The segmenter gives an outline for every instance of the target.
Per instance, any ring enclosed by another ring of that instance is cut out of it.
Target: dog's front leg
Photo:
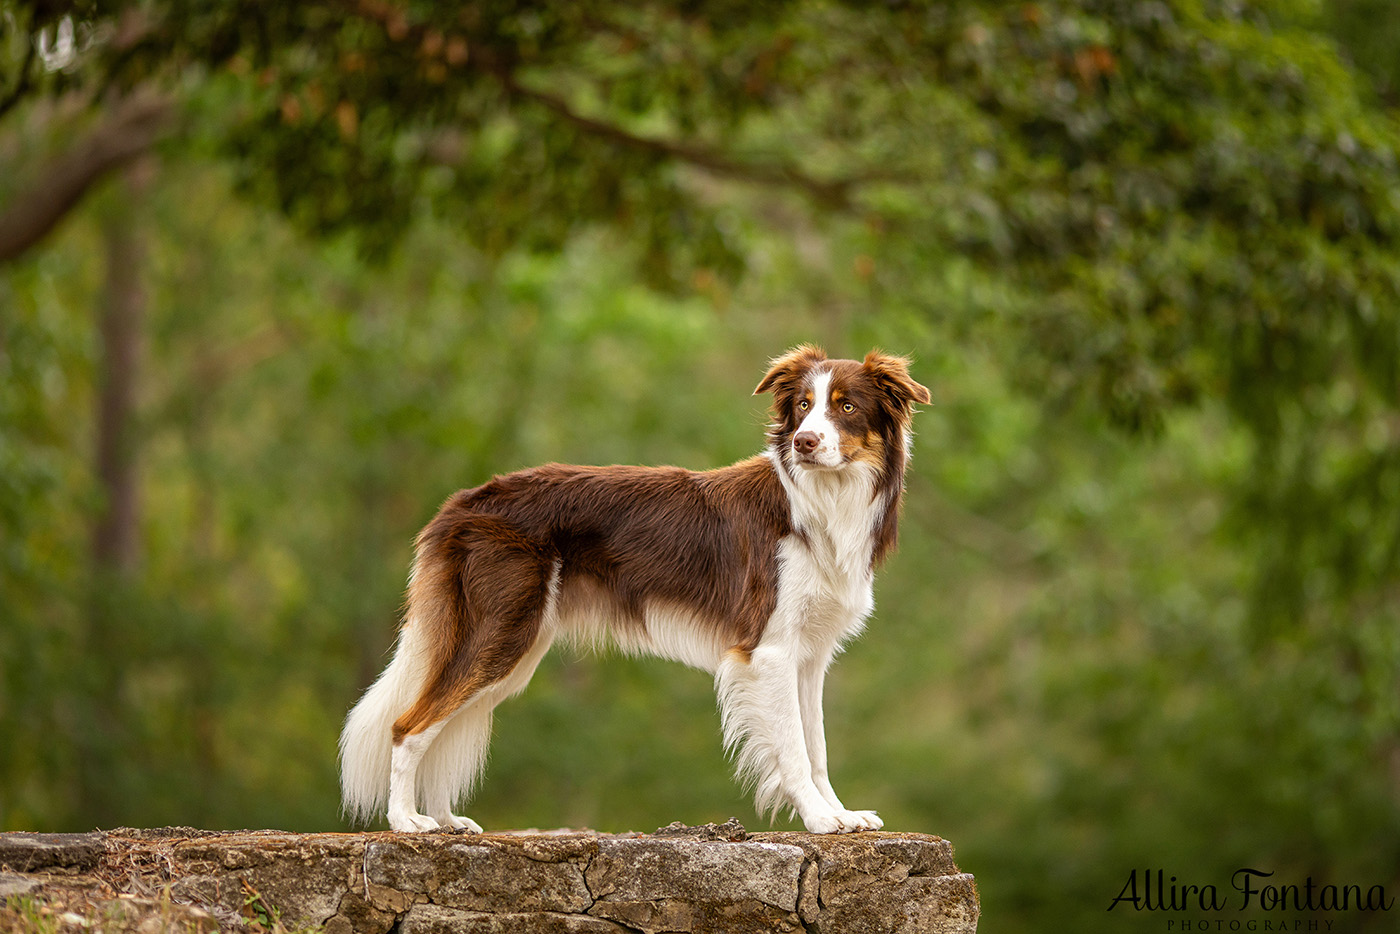
[[[837,807],[828,802],[814,783],[801,714],[798,671],[794,663],[796,652],[787,646],[761,646],[753,653],[751,665],[758,684],[757,698],[763,706],[752,713],[762,720],[762,730],[770,753],[767,764],[778,775],[766,777],[759,783],[771,785],[775,777],[784,797],[793,807],[808,830],[817,833],[831,833],[854,829],[843,826]]]
[[[830,803],[815,784],[803,726],[796,647],[784,644],[760,645],[745,662],[730,658],[719,672],[726,737],[731,746],[741,741],[740,770],[753,776],[757,785],[757,805],[760,813],[784,801],[792,806],[808,830],[819,833],[850,832],[875,828],[868,818]]]
[[[854,822],[857,830],[878,830],[884,825],[874,810],[850,811],[842,804],[829,779],[826,743],[824,732],[823,695],[825,677],[833,656],[830,651],[807,660],[800,668],[798,686],[800,713],[813,784],[827,803],[843,816],[843,823]]]

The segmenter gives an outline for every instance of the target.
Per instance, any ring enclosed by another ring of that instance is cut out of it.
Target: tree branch
[[[168,128],[174,109],[169,99],[151,94],[136,93],[119,102],[108,117],[15,198],[0,216],[0,262],[13,260],[40,241],[75,207],[90,188],[112,171],[149,149]]]
[[[498,76],[509,93],[539,104],[584,131],[615,143],[688,163],[716,174],[748,181],[786,185],[802,189],[822,204],[842,208],[850,207],[850,188],[862,180],[856,179],[823,180],[815,178],[789,165],[747,162],[736,160],[713,150],[682,142],[639,136],[613,124],[607,123],[576,113],[561,99],[547,93],[527,87],[516,80],[513,74],[506,72]]]
[[[821,204],[842,209],[851,207],[851,191],[860,185],[881,182],[911,182],[917,180],[908,174],[877,170],[855,176],[827,180],[814,177],[793,165],[742,161],[708,147],[686,142],[637,135],[622,127],[580,114],[561,98],[521,83],[516,76],[513,64],[461,36],[457,37],[467,50],[464,66],[499,81],[510,95],[539,104],[562,119],[589,134],[620,145],[691,164],[714,174],[757,183],[778,184],[803,190]],[[425,31],[422,27],[410,25],[401,9],[383,0],[342,0],[343,6],[353,14],[377,24],[393,42],[421,44]]]

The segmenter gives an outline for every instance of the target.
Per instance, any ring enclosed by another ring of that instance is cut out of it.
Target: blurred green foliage
[[[116,94],[147,85],[177,97],[183,118],[141,203],[109,186],[42,246],[0,270],[0,819],[6,830],[164,824],[338,828],[335,753],[340,718],[387,659],[414,534],[452,490],[543,460],[724,465],[761,445],[765,401],[748,397],[769,357],[802,340],[854,357],[874,345],[910,354],[935,403],[920,414],[900,551],[877,581],[877,618],[834,670],[826,704],[836,784],[852,806],[879,808],[889,828],[945,834],[979,882],[988,930],[1135,930],[1145,919],[1105,910],[1135,867],[1223,885],[1241,864],[1320,882],[1400,885],[1400,221],[1393,64],[1357,19],[1369,5],[1231,0],[759,4],[198,4],[177,1],[77,8],[93,39],[76,64],[48,70],[25,37],[56,34],[58,7],[3,4],[0,204],[21,192]],[[614,831],[755,815],[722,760],[709,679],[665,662],[551,656],[524,697],[502,708],[486,782],[467,812],[488,827],[586,825]],[[91,464],[101,353],[94,322],[104,282],[99,218],[124,211],[146,245],[144,347],[133,449],[141,486],[140,565],[133,575],[95,574],[88,549],[104,494]],[[1333,930],[1387,930],[1393,916],[1351,914]]]

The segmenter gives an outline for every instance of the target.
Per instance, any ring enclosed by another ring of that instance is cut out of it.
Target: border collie
[[[560,637],[586,643],[610,640],[626,651],[652,653],[704,669],[715,676],[725,748],[736,755],[738,775],[753,786],[760,814],[791,807],[810,832],[874,831],[883,825],[876,812],[846,809],[829,782],[822,709],[824,673],[844,642],[859,633],[873,608],[873,569],[894,549],[915,403],[929,403],[929,391],[910,377],[906,359],[873,351],[862,361],[830,359],[817,347],[802,346],[774,360],[755,392],[774,394],[766,452],[728,467],[699,473],[670,467],[548,465],[501,476],[450,497],[418,537],[394,659],[349,713],[340,741],[344,807],[353,818],[368,819],[384,810],[393,831],[482,830],[475,822],[451,812],[455,801],[466,796],[485,764],[494,707],[524,689],[550,644]]]

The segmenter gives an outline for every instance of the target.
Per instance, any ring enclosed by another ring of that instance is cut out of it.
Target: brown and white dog
[[[879,829],[876,812],[847,810],[829,782],[822,710],[824,673],[844,642],[860,632],[873,607],[873,570],[894,548],[915,403],[929,403],[929,390],[909,377],[907,360],[873,351],[862,361],[828,359],[818,347],[802,346],[773,361],[754,394],[772,392],[774,416],[765,453],[724,468],[700,473],[673,467],[590,467],[550,465],[506,475],[452,496],[419,536],[394,660],[350,712],[340,740],[343,801],[348,814],[364,820],[386,809],[392,830],[481,829],[451,807],[468,793],[484,765],[495,705],[522,690],[556,637],[587,643],[608,639],[627,651],[655,654],[702,668],[715,676],[726,748],[736,753],[738,774],[753,784],[760,814],[790,806],[810,831],[825,833]]]

